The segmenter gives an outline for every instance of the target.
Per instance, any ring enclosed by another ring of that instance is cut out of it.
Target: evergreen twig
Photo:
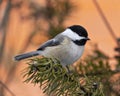
[[[65,67],[62,66],[58,60],[50,58],[46,58],[44,57],[42,58],[38,58],[30,59],[28,63],[28,67],[25,69],[24,78],[26,78],[25,82],[29,82],[35,84],[39,84],[40,86],[40,88],[42,88],[44,93],[48,94],[50,96],[83,96],[104,96],[102,89],[102,84],[94,77],[90,78],[84,75],[84,77],[80,77],[78,73],[75,71],[68,72]]]

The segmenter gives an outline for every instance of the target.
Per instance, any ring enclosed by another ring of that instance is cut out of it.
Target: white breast
[[[70,52],[68,60],[68,63],[72,64],[78,60],[82,55],[84,50],[84,46],[77,46],[76,44],[72,43],[73,44],[71,48],[70,47]]]
[[[70,42],[67,38],[65,41],[65,42],[58,46],[54,46],[46,48],[42,54],[42,55],[46,57],[51,57],[49,58],[53,57],[58,59],[59,61],[60,59],[61,64],[65,66],[65,65],[69,65],[74,63],[74,62],[80,58],[84,50],[84,46],[79,46],[75,44],[71,41]]]

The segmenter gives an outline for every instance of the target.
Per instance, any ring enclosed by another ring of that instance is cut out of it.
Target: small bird
[[[66,66],[72,64],[78,60],[82,55],[84,50],[84,47],[87,41],[91,39],[88,38],[88,34],[85,28],[79,25],[75,25],[68,27],[68,28],[61,33],[60,33],[54,37],[54,38],[47,41],[40,46],[37,50],[30,52],[18,55],[13,58],[17,61],[18,61],[31,57],[39,55],[44,56],[50,58],[55,58],[59,60],[63,66]]]

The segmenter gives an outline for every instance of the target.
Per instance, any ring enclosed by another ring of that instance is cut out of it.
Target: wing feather
[[[37,50],[43,50],[47,47],[56,46],[60,44],[59,40],[54,39],[50,39],[52,40],[49,40],[40,46]]]

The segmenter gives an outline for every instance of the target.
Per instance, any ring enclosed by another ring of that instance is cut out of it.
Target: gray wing
[[[56,46],[60,44],[61,40],[57,39],[53,39],[49,40],[40,46],[37,50],[43,50],[47,47]]]

